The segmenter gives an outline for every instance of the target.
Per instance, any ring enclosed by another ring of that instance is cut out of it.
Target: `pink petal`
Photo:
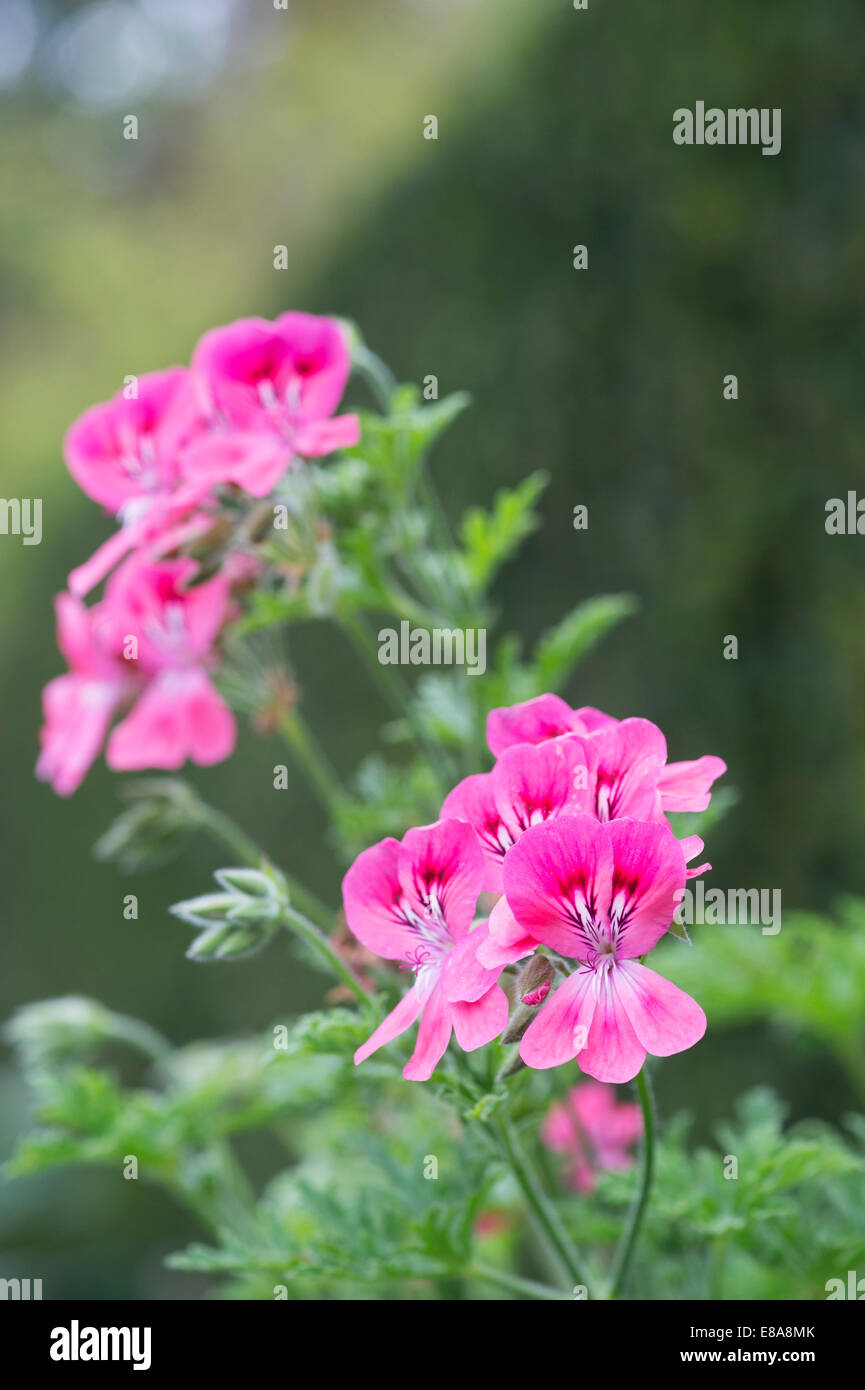
[[[614,1087],[600,1082],[586,1081],[572,1088],[569,1093],[569,1101],[580,1126],[593,1136],[603,1131],[616,1108],[616,1093]]]
[[[211,578],[184,591],[182,596],[186,638],[184,649],[184,658],[197,657],[205,658],[210,653],[221,630],[230,616],[230,581],[226,574],[218,573]]]
[[[106,761],[112,769],[125,771],[152,768],[176,770],[188,759],[205,766],[224,760],[233,750],[236,737],[236,726],[233,714],[214,688],[206,672],[198,668],[167,670],[152,681],[125,720],[114,729],[109,741]]]
[[[290,348],[292,378],[301,382],[299,415],[303,420],[319,419],[333,414],[343,394],[351,368],[351,358],[342,328],[335,319],[296,311],[289,311],[278,317],[273,326]]]
[[[605,1122],[604,1137],[605,1144],[626,1148],[642,1135],[644,1126],[641,1106],[631,1103],[622,1103],[617,1105]]]
[[[672,763],[663,769],[658,783],[664,811],[701,811],[707,808],[711,799],[710,789],[714,781],[727,770],[723,760],[713,755],[706,755],[697,760]]]
[[[696,835],[681,838],[680,843],[686,863],[687,864],[703,850],[705,844],[700,837]],[[686,869],[686,875],[688,879],[699,876],[712,868],[711,863],[705,861],[697,866]]]
[[[416,1020],[424,1005],[425,994],[416,982],[360,1048],[354,1053],[354,1064],[359,1065],[378,1049],[406,1031]]]
[[[506,898],[515,917],[527,934],[567,956],[587,960],[592,946],[581,923],[590,919],[596,927],[604,927],[614,864],[608,828],[587,814],[561,816],[528,829],[504,859],[503,876]]]
[[[704,861],[699,865],[692,868],[689,867],[686,872],[686,878],[689,879],[700,876],[712,868],[712,864],[708,861]]]
[[[451,937],[456,941],[467,934],[473,920],[475,905],[484,883],[484,859],[480,844],[471,825],[455,820],[440,820],[432,825],[409,830],[403,839],[399,862],[399,876],[403,892],[410,905],[420,914],[429,915],[431,901],[437,904]]]
[[[483,922],[455,945],[445,958],[442,969],[442,988],[446,1001],[451,1003],[476,1001],[489,991],[499,977],[500,969],[486,967],[478,959],[478,950],[489,938],[489,922]]]
[[[441,989],[437,984],[433,989],[424,1007],[419,1027],[416,1047],[410,1060],[402,1070],[404,1079],[423,1081],[429,1079],[448,1047],[452,1029],[452,1007],[446,1003]]]
[[[524,1034],[520,1047],[520,1057],[531,1068],[543,1069],[563,1064],[580,1056],[591,1033],[595,1002],[592,972],[578,971],[567,978],[545,1003]]]
[[[232,483],[256,499],[268,496],[291,464],[293,451],[288,442],[278,434],[262,429],[249,429],[212,433],[197,440],[183,453],[182,464],[184,475],[191,480],[205,481],[211,485]]]
[[[235,429],[260,428],[267,420],[267,412],[259,389],[262,384],[272,383],[292,360],[286,340],[275,330],[274,325],[261,318],[249,317],[205,332],[193,352],[191,371],[201,407],[209,416],[219,416]]]
[[[342,885],[344,907],[349,928],[361,943],[376,954],[388,960],[407,960],[417,945],[416,935],[409,930],[399,906],[403,895],[398,872],[400,845],[396,839],[388,838],[361,853],[346,873]]]
[[[541,1138],[545,1146],[555,1152],[567,1151],[574,1147],[575,1139],[573,1119],[564,1105],[556,1103],[551,1106],[541,1125]]]
[[[88,560],[70,572],[68,582],[70,593],[77,597],[83,597],[96,587],[115,566],[129,551],[135,543],[135,535],[132,527],[121,527],[102,543]]]
[[[59,795],[69,796],[77,789],[100,750],[112,715],[123,695],[123,683],[100,682],[81,675],[67,674],[56,678],[47,684],[43,693],[44,722],[40,734],[41,751],[35,768],[39,780],[48,781]]]
[[[246,318],[205,333],[194,350],[191,371],[202,408],[212,416],[219,416],[235,428],[292,427],[331,416],[340,399],[350,370],[350,356],[341,329],[335,320],[301,313],[284,314],[272,323],[260,318]]]
[[[491,752],[497,757],[513,744],[524,743],[538,744],[549,738],[570,732],[574,729],[573,712],[564,700],[553,694],[545,694],[524,702],[492,710],[487,718],[487,741]]]
[[[489,1043],[503,1032],[508,1022],[509,1006],[507,997],[499,985],[495,985],[474,1002],[457,1002],[450,1005],[451,1016],[457,1040],[462,1050],[469,1052]]]
[[[186,368],[174,367],[166,370],[141,375],[137,381],[137,397],[127,399],[121,392],[109,401],[92,406],[69,427],[64,444],[66,461],[72,476],[86,494],[115,514],[132,498],[170,487],[176,475],[176,464],[170,440],[162,440],[160,431],[171,409],[172,400],[185,384]]]
[[[589,706],[584,706],[573,711],[573,727],[576,732],[592,732],[597,729],[615,725],[619,723],[617,719],[596,708]]]
[[[706,1029],[706,1018],[702,1009],[689,995],[649,968],[631,960],[613,969],[616,992],[642,1045],[654,1056],[668,1056],[691,1047],[703,1037]]]
[[[100,612],[100,604],[88,609],[76,595],[64,592],[56,596],[54,604],[57,624],[57,642],[62,653],[72,671],[116,677],[119,672],[116,664],[100,644],[96,630]]]
[[[646,719],[630,718],[616,724],[602,727],[586,738],[586,745],[595,755],[597,771],[597,814],[601,820],[610,820],[625,816],[641,819],[649,819],[655,810],[658,780],[666,759],[666,742],[659,728]]]
[[[506,749],[499,759],[491,775],[495,804],[512,841],[516,841],[529,826],[566,812],[588,811],[590,807],[588,760],[584,743],[578,736],[550,739],[540,745],[520,744]]]
[[[616,966],[612,970],[602,969],[594,973],[595,988],[593,992],[596,1001],[587,1043],[577,1059],[582,1071],[601,1081],[619,1083],[633,1079],[642,1067],[646,1053],[632,1025],[627,1012],[615,989]]]
[[[477,949],[477,957],[479,965],[491,969],[499,969],[532,954],[537,948],[537,941],[526,933],[511,911],[505,898],[501,898],[495,905],[488,921],[488,934],[486,939],[480,943]]]
[[[360,424],[359,417],[353,413],[327,419],[318,420],[300,427],[294,437],[294,446],[297,452],[304,457],[320,457],[357,444],[360,438]]]
[[[441,811],[441,819],[455,819],[468,822],[474,829],[484,853],[485,864],[484,891],[502,893],[502,881],[501,866],[509,836],[502,836],[503,829],[501,817],[496,806],[491,773],[470,775],[457,784],[444,801]]]
[[[672,922],[685,886],[685,864],[681,846],[666,823],[650,823],[624,819],[611,822],[608,827],[614,862],[612,897],[610,907],[611,920],[621,921],[615,953],[619,959],[640,956],[651,950]]]

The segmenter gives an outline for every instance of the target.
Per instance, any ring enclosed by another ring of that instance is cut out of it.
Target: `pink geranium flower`
[[[554,694],[545,694],[517,704],[492,710],[487,717],[487,741],[491,752],[497,757],[514,744],[523,743],[536,744],[567,733],[587,733],[618,721],[599,710],[587,706],[574,711],[561,697]]]
[[[461,1048],[469,1052],[489,1042],[503,1031],[508,1018],[508,1000],[497,981],[500,971],[479,966],[475,951],[488,932],[486,922],[471,930],[474,908],[484,880],[484,856],[471,826],[457,820],[441,820],[432,825],[408,831],[401,843],[390,837],[360,854],[342,882],[347,925],[365,947],[387,960],[399,960],[415,972],[415,984],[354,1056],[355,1065],[404,1032],[420,1018],[416,1047],[402,1074],[408,1079],[428,1080],[446,1050],[453,1031]]]
[[[296,454],[312,458],[358,442],[359,422],[355,414],[334,417],[350,371],[350,357],[341,328],[334,320],[291,311],[271,322],[260,318],[246,318],[204,334],[194,352],[190,369],[201,409],[220,431],[240,433],[251,454],[245,462],[234,442],[224,446],[209,466],[226,468],[226,480],[240,473],[241,484],[255,495],[265,495]],[[207,454],[203,445],[194,451],[193,468],[207,469]],[[274,436],[279,442],[282,463],[278,463]],[[269,447],[260,436],[271,436]]]
[[[543,1069],[576,1059],[582,1070],[600,1081],[621,1082],[634,1078],[648,1053],[664,1057],[694,1045],[706,1030],[705,1014],[691,998],[636,959],[650,951],[670,925],[686,882],[685,853],[667,825],[622,819],[603,824],[584,814],[549,820],[527,830],[505,859],[503,874],[505,894],[491,918],[491,931],[497,932],[496,916],[526,941],[547,946],[581,964],[548,999],[521,1039],[521,1057],[530,1066]],[[489,961],[481,948],[478,965]]]
[[[502,893],[502,865],[507,852],[529,826],[567,811],[589,810],[591,798],[586,767],[587,755],[581,739],[550,739],[536,747],[527,743],[511,746],[505,750],[490,773],[471,775],[461,781],[446,798],[441,811],[442,819],[455,818],[472,824],[483,849],[486,863],[485,891]]]
[[[109,724],[116,711],[130,699],[139,687],[138,677],[119,652],[108,647],[102,631],[104,611],[99,604],[89,610],[74,596],[64,593],[55,600],[58,644],[69,666],[69,672],[50,681],[43,692],[43,724],[40,733],[41,749],[36,768],[38,778],[50,783],[58,794],[68,797],[77,789],[102,747]]]
[[[333,417],[350,371],[350,355],[337,322],[302,313],[286,313],[272,323],[262,319],[243,319],[205,334],[195,349],[191,371],[179,366],[139,377],[134,398],[122,392],[109,401],[89,408],[68,430],[65,447],[70,472],[85,492],[108,509],[122,525],[69,579],[70,591],[81,597],[97,584],[134,548],[148,548],[152,560],[182,544],[191,514],[212,502],[215,488],[229,483],[256,497],[267,497],[297,455],[317,457],[358,442],[359,424],[356,414]]]
[[[596,1187],[598,1171],[627,1169],[633,1161],[628,1149],[643,1133],[643,1120],[640,1106],[630,1102],[618,1103],[614,1087],[599,1082],[588,1081],[569,1089],[565,1103],[555,1103],[550,1109],[542,1125],[541,1136],[546,1148],[568,1156],[570,1186],[579,1192],[590,1193]]]
[[[220,762],[232,753],[237,735],[234,716],[213,685],[208,670],[214,663],[214,646],[219,633],[231,614],[229,575],[222,573],[190,588],[199,566],[189,558],[151,564],[134,556],[110,579],[106,594],[112,641],[129,651],[132,638],[137,668],[146,681],[146,688],[127,718],[113,730],[108,744],[107,762],[115,771],[147,768],[178,769],[188,758],[202,766]]]
[[[506,748],[518,743],[540,744],[546,740],[568,734],[590,735],[609,753],[624,748],[615,732],[627,725],[641,724],[646,745],[645,754],[655,756],[664,750],[656,781],[661,811],[703,811],[710,805],[712,783],[726,771],[726,764],[715,755],[706,755],[696,760],[666,764],[666,743],[660,730],[645,720],[618,720],[588,705],[575,710],[555,694],[546,694],[513,706],[494,709],[487,717],[487,739],[491,752],[499,757]],[[608,818],[641,812],[621,809],[610,809]],[[654,749],[649,749],[647,730],[654,730]]]
[[[585,811],[604,821],[624,817],[661,821],[663,800],[658,786],[665,770],[666,743],[660,730],[648,720],[634,718],[602,724],[589,733],[554,736],[536,744],[523,743],[506,746],[490,773],[471,775],[460,782],[446,798],[440,814],[470,822],[477,834],[487,858],[486,890],[502,892],[502,865],[509,850],[529,826],[565,813]]]
[[[101,504],[121,522],[121,528],[105,542],[87,562],[69,574],[70,592],[83,597],[133,548],[145,544],[176,527],[209,495],[210,479],[184,477],[179,459],[205,425],[190,388],[188,371],[181,366],[140,376],[135,397],[128,398],[121,392],[109,401],[90,407],[66,432],[65,455],[71,473],[86,494]]]
[[[489,930],[484,941],[479,944],[478,955],[480,963],[489,968],[500,968],[514,963],[534,953],[538,945],[537,939],[527,932],[511,911],[507,898],[503,896],[494,906],[489,918]],[[692,835],[678,841],[686,865],[703,850],[704,844],[700,836]],[[694,868],[685,868],[686,880],[700,875],[713,867],[705,861]]]
[[[233,566],[201,584],[189,587],[199,567],[189,558],[152,564],[138,554],[125,561],[109,580],[103,599],[88,610],[74,595],[60,595],[56,602],[59,643],[70,671],[48,683],[43,696],[44,719],[37,775],[64,796],[74,792],[99,752],[114,714],[133,706],[109,737],[107,760],[112,769],[177,768],[188,758],[204,766],[222,760],[233,751],[236,733],[234,717],[211,683],[209,672],[216,659],[214,647],[220,630],[231,614],[230,589],[234,576]]]
[[[187,368],[178,366],[140,376],[137,382],[137,396],[129,397],[120,392],[109,401],[92,406],[71,425],[65,439],[65,455],[70,472],[84,492],[116,516],[126,508],[172,492],[180,480],[179,450],[202,422],[189,386]]]

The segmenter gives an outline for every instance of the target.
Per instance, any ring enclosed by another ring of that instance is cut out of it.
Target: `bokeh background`
[[[586,13],[558,0],[291,0],[278,11],[270,0],[5,0],[0,10],[0,106],[4,121],[0,208],[0,425],[3,496],[43,498],[43,544],[0,536],[3,952],[0,1017],[22,1003],[75,991],[146,1019],[177,1040],[250,1033],[321,998],[322,982],[294,966],[283,942],[245,965],[201,967],[184,960],[187,936],[166,905],[202,889],[221,856],[201,841],[162,874],[133,878],[92,860],[90,847],[118,810],[116,781],[98,766],[70,804],[33,780],[41,685],[60,670],[50,602],[68,573],[107,534],[108,523],[71,483],[61,459],[62,432],[80,410],[117,390],[124,376],[184,360],[201,331],[237,316],[296,308],[350,316],[405,381],[437,373],[443,392],[466,387],[475,401],[436,453],[435,471],[451,516],[538,467],[550,473],[541,529],[501,577],[501,623],[531,639],[582,597],[605,591],[636,593],[642,608],[592,655],[568,695],[622,716],[640,712],[663,725],[674,758],[722,753],[742,800],[712,836],[713,884],[782,889],[784,905],[828,910],[841,893],[865,892],[865,563],[861,536],[826,536],[825,500],[864,487],[863,319],[865,292],[865,11],[858,0],[727,0],[721,7],[704,0],[592,0]],[[196,1279],[162,1269],[162,1255],[201,1233],[158,1192],[90,1171],[46,1176],[0,1188],[0,1273],[44,1277],[47,1297],[196,1297]],[[693,1110],[699,1136],[747,1084],[769,1081],[800,1115],[840,1116],[853,1100],[831,1059],[756,1027],[710,1033],[693,1058],[664,1066],[660,1103]],[[334,904],[339,880],[319,811],[298,776],[290,795],[271,792],[274,746],[246,732],[236,757],[196,782]],[[293,638],[291,653],[313,726],[346,773],[374,745],[383,711],[364,674],[328,627],[311,625]],[[695,103],[783,108],[783,148],[775,159],[754,148],[685,149],[672,144],[672,110]],[[7,1154],[26,1119],[26,1095],[8,1064],[0,1077],[0,1149]],[[243,1146],[254,1175],[270,1171],[265,1142]],[[139,894],[140,920],[123,920],[122,897]],[[571,269],[574,244],[589,246],[589,271]],[[738,374],[739,401],[722,400],[724,374]],[[589,531],[573,532],[575,504],[589,505]],[[439,117],[439,141],[422,139],[424,115]],[[289,269],[273,270],[273,245],[288,245]],[[139,140],[122,139],[126,114],[139,116]],[[739,637],[739,660],[722,659],[725,635]]]

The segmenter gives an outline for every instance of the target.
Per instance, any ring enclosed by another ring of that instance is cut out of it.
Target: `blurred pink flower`
[[[626,1169],[633,1161],[628,1149],[643,1133],[643,1121],[640,1106],[630,1102],[618,1103],[614,1087],[600,1082],[588,1081],[569,1089],[565,1102],[552,1104],[542,1125],[541,1138],[547,1148],[567,1156],[570,1182],[574,1190],[588,1194],[595,1189],[598,1171]]]
[[[204,423],[190,389],[187,368],[177,366],[140,376],[134,387],[126,388],[108,401],[93,405],[82,414],[67,431],[64,448],[69,471],[85,493],[116,516],[131,505],[145,504],[153,498],[170,494],[180,481],[179,450]],[[124,394],[129,388],[137,391],[133,397]]]
[[[69,672],[50,681],[43,692],[43,724],[40,733],[41,749],[36,768],[37,777],[50,783],[58,794],[68,797],[77,789],[102,747],[109,724],[115,712],[133,696],[139,685],[136,676],[119,653],[111,651],[102,639],[102,617],[101,604],[89,610],[75,596],[63,592],[55,600],[58,643],[69,667]]]
[[[131,549],[148,548],[152,560],[170,552],[186,540],[185,528],[196,508],[212,505],[215,488],[230,483],[256,498],[268,496],[297,455],[319,456],[358,442],[359,424],[356,414],[333,417],[352,365],[342,332],[335,320],[288,312],[272,323],[262,319],[243,319],[205,334],[196,346],[191,371],[179,366],[141,376],[112,399],[89,408],[67,431],[65,451],[70,472],[88,496],[105,506],[120,523],[120,529],[69,575],[70,592],[82,597],[105,578]]]
[[[98,548],[93,556],[69,575],[70,592],[82,597],[108,574],[130,550],[161,537],[165,549],[174,538],[169,533],[206,499],[211,487],[209,479],[185,480],[180,461],[184,450],[206,427],[190,387],[188,371],[181,366],[140,376],[135,387],[137,394],[128,398],[123,391],[108,401],[90,407],[68,430],[64,449],[69,470],[84,492],[109,510],[120,523],[120,529]]]
[[[112,731],[105,760],[115,771],[147,768],[178,769],[188,758],[202,766],[225,760],[233,750],[236,737],[235,718],[212,684],[207,669],[214,664],[214,644],[230,613],[230,579],[223,573],[189,588],[199,566],[189,558],[150,564],[133,556],[110,579],[106,595],[113,640],[128,649],[131,637],[137,650],[135,661],[147,684],[128,717]]]
[[[103,744],[111,719],[122,708],[133,708],[110,735],[106,759],[112,769],[179,768],[187,758],[204,765],[222,760],[232,752],[236,734],[234,716],[213,686],[208,671],[216,661],[215,643],[231,612],[231,575],[223,573],[190,588],[199,566],[189,558],[151,564],[143,556],[133,554],[109,578],[104,598],[88,610],[76,597],[65,593],[57,598],[58,640],[71,670],[47,684],[43,699],[44,718],[37,775],[65,796],[76,790]]]
[[[203,334],[194,352],[190,369],[200,407],[208,418],[223,430],[279,435],[284,447],[283,472],[294,454],[315,457],[358,442],[360,424],[355,414],[333,417],[350,373],[351,359],[341,328],[335,320],[291,311],[271,322],[260,318],[245,318]]]

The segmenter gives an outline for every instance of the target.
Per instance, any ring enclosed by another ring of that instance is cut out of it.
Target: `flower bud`
[[[214,878],[225,891],[206,894],[174,905],[169,911],[189,924],[203,929],[187,952],[187,957],[194,960],[233,959],[251,954],[262,948],[277,930],[285,907],[284,886],[273,872],[243,868],[230,868],[217,871]]]
[[[262,870],[247,868],[230,868],[215,871],[214,876],[221,886],[229,893],[264,899],[272,899],[274,891],[274,879]]]
[[[181,780],[169,778],[142,778],[124,788],[122,793],[129,804],[94,846],[94,854],[100,860],[113,862],[125,872],[136,872],[162,864],[181,851],[186,836],[199,825],[196,796]]]
[[[548,957],[536,954],[528,962],[517,979],[517,990],[523,1004],[530,1007],[536,1007],[544,1001],[549,993],[553,974],[553,967]]]
[[[265,946],[273,933],[273,928],[266,929],[259,925],[236,925],[231,922],[214,926],[200,933],[186,953],[188,959],[199,961],[237,959],[254,954]]]

